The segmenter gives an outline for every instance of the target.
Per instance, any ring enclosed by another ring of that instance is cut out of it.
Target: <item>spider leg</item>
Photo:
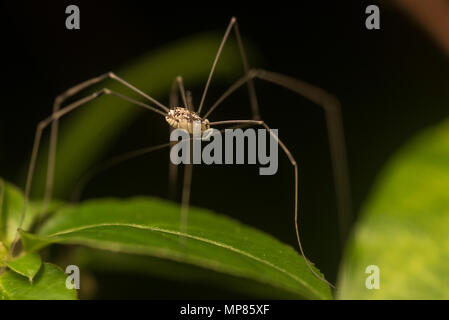
[[[97,166],[89,171],[83,176],[81,178],[76,186],[73,191],[70,198],[72,202],[77,202],[81,197],[83,191],[87,185],[94,177],[103,172],[110,169],[115,166],[124,162],[131,159],[148,154],[154,151],[160,150],[171,146],[170,142],[158,145],[149,147],[141,148],[119,155],[109,159],[100,165]]]
[[[180,231],[185,234],[187,228],[188,212],[190,204],[191,187],[192,183],[193,167],[192,163],[184,165],[183,189],[182,191],[181,208]]]
[[[178,89],[182,99],[185,107],[190,111],[194,111],[192,100],[191,92],[189,91],[186,92],[184,88],[183,79],[181,76],[177,76],[173,84],[171,89],[169,107],[171,108],[179,106],[178,95]],[[169,195],[172,200],[176,200],[176,193],[178,170],[178,166],[169,161]],[[173,128],[170,127],[169,131],[172,132]],[[173,141],[171,145],[175,144]]]
[[[169,197],[172,201],[176,201],[176,196],[178,173],[178,166],[174,164],[169,160]],[[179,84],[176,78],[173,82],[170,93],[169,100],[169,109],[174,107],[179,106],[179,94],[178,88]],[[169,136],[174,129],[170,125],[169,130]],[[171,142],[170,146],[172,146],[176,143]]]
[[[165,116],[163,112],[153,107],[146,104],[105,88],[93,93],[70,104],[54,113],[50,116],[40,122],[37,126],[32,150],[30,163],[28,169],[26,181],[24,200],[20,219],[16,234],[7,257],[8,262],[11,258],[15,247],[18,241],[19,235],[19,230],[22,228],[28,204],[33,177],[35,169],[36,161],[40,145],[43,130],[56,121],[65,115],[93,100],[104,95],[112,95],[137,105]]]
[[[99,76],[89,79],[67,90],[55,98],[53,106],[53,113],[57,113],[60,109],[61,106],[64,101],[83,90],[107,79],[112,79],[122,84],[145,98],[167,113],[169,109],[155,99],[140,90],[116,75],[112,71]],[[45,190],[42,213],[41,215],[45,214],[52,195],[54,179],[54,173],[58,131],[58,119],[52,122],[50,137],[50,143],[48,156],[47,173]]]
[[[192,110],[194,110],[193,101],[192,92],[189,90],[187,90],[186,93],[186,102],[188,107]]]
[[[207,92],[213,75],[217,64],[222,52],[224,46],[230,34],[232,28],[234,29],[244,70],[245,75],[248,75],[249,70],[249,66],[247,58],[246,52],[243,45],[242,39],[236,18],[232,17],[230,22],[225,32],[225,34],[220,45],[212,66],[209,76],[206,83],[197,113],[200,115],[202,110]],[[247,84],[250,100],[252,115],[253,119],[260,119],[258,103],[253,80],[252,78],[247,81]]]
[[[187,101],[186,95],[183,82],[183,78],[181,76],[177,76],[176,81],[182,98],[185,108],[186,108],[191,111],[194,111],[193,108]]]
[[[286,88],[309,99],[324,110],[328,132],[328,136],[333,170],[335,189],[339,216],[340,238],[342,247],[347,234],[349,226],[352,221],[352,205],[348,167],[346,155],[346,150],[340,104],[337,98],[323,90],[304,81],[300,80],[281,74],[259,69],[252,69],[244,76],[231,85],[209,110],[204,117],[209,116],[226,98],[243,85],[252,79],[257,78]]]
[[[316,277],[322,281],[326,283],[332,287],[335,287],[323,277],[318,274],[313,268],[311,264],[305,255],[301,242],[299,231],[298,222],[298,167],[297,163],[295,159],[287,147],[277,135],[273,133],[269,126],[262,120],[228,120],[224,121],[210,122],[211,125],[230,125],[228,124],[256,125],[261,126],[267,130],[280,146],[283,151],[289,160],[294,169],[294,221],[295,229],[297,240],[301,254],[303,257],[307,266]]]

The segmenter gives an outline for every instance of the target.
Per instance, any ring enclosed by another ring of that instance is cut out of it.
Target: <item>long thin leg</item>
[[[187,106],[188,106],[190,110],[194,110],[194,106],[193,101],[192,92],[188,90],[186,92],[186,98]]]
[[[191,187],[192,181],[192,177],[193,165],[190,163],[184,165],[184,172],[183,185],[181,205],[181,207],[180,231],[185,234],[187,227],[188,213],[190,202]]]
[[[169,160],[169,197],[172,201],[176,201],[178,170],[178,166],[174,164]],[[179,87],[178,79],[176,79],[173,82],[170,94],[169,101],[169,107],[172,108],[179,106],[179,102],[178,85]],[[172,130],[175,130],[171,127],[169,127],[169,134],[171,135]],[[176,142],[171,142],[172,147]]]
[[[172,142],[146,148],[142,148],[119,155],[110,159],[101,165],[87,173],[85,176],[83,176],[72,194],[71,199],[76,202],[79,199],[84,188],[91,179],[100,173],[128,160],[147,154],[154,151],[163,149],[172,145]],[[190,198],[192,179],[192,174],[193,168],[192,164],[186,164],[184,167],[183,187],[181,205],[181,213],[180,226],[181,232],[185,232],[187,227],[188,213],[190,202]]]
[[[297,79],[277,73],[258,69],[254,69],[249,71],[247,75],[236,81],[217,101],[209,110],[203,118],[207,118],[221,103],[225,99],[244,84],[252,79],[257,78],[264,80],[289,89],[296,93],[302,95],[324,109],[328,132],[335,187],[339,217],[340,239],[342,247],[348,232],[349,226],[352,221],[352,204],[348,169],[342,119],[339,100],[322,89]]]
[[[248,86],[248,90],[250,99],[250,103],[252,111],[252,115],[254,120],[259,120],[260,116],[257,97],[254,84],[254,82],[252,79],[247,82]],[[245,74],[248,74],[249,70],[250,70],[245,50],[244,49],[243,43],[239,28],[237,21],[236,19],[235,22],[235,28],[234,28],[239,48],[243,63]]]
[[[141,156],[145,154],[171,146],[171,142],[147,148],[143,148],[126,153],[113,158],[91,171],[82,178],[75,189],[72,195],[72,200],[77,201],[81,196],[83,190],[87,184],[92,178],[100,173],[128,160]],[[190,203],[190,197],[193,167],[191,163],[184,166],[184,174],[182,198],[181,209],[180,229],[182,233],[186,232],[188,216],[188,212]]]
[[[184,171],[183,186],[181,204],[181,213],[180,226],[181,232],[186,232],[188,212],[190,200],[190,196],[193,166],[190,164],[185,164],[184,167]],[[176,79],[177,83],[184,105],[188,110],[193,111],[193,106],[187,100],[182,77],[178,76]],[[170,171],[171,186],[172,192],[175,187],[176,180],[177,176],[177,169],[179,168],[170,162],[170,169],[173,171]],[[176,177],[174,175],[176,171]]]
[[[183,100],[184,105],[188,110],[193,111],[192,107],[187,103],[186,95],[184,87],[183,80],[181,76],[178,76],[176,79],[181,95],[181,96]]]
[[[234,27],[240,54],[243,64],[245,75],[247,75],[249,71],[249,66],[246,54],[238,26],[236,17],[232,17],[218,50],[211,69],[208,79],[206,83],[197,113],[200,115],[202,110],[207,92],[213,75],[217,64],[222,52],[224,46],[228,38],[232,28]],[[248,87],[253,118],[254,119],[260,119],[259,109],[253,81],[251,78],[248,82]]]
[[[149,147],[141,148],[121,154],[109,159],[102,164],[93,169],[83,176],[79,181],[77,185],[72,192],[70,197],[71,201],[75,202],[79,200],[82,193],[84,189],[88,182],[92,180],[95,176],[119,164],[124,162],[147,154],[170,146],[177,142],[170,142],[168,143]],[[237,125],[231,127],[233,128],[241,128],[251,126],[252,124]],[[224,128],[221,132],[225,132]],[[176,169],[179,166],[175,166]]]
[[[289,150],[285,145],[279,138],[278,136],[274,134],[265,122],[261,120],[228,120],[224,121],[210,122],[211,126],[221,125],[238,124],[247,124],[258,125],[264,127],[277,142],[281,147],[283,151],[288,158],[292,165],[294,169],[294,182],[295,186],[294,191],[294,221],[296,236],[300,251],[308,267],[315,276],[329,285],[335,287],[323,277],[320,276],[313,268],[311,264],[305,255],[301,242],[298,225],[298,166],[293,156]]]
[[[56,98],[53,105],[53,113],[58,112],[63,102],[72,96],[89,87],[107,79],[111,79],[117,81],[150,101],[165,112],[169,112],[169,109],[158,101],[111,72],[109,72],[81,83],[69,89],[57,97]],[[42,211],[41,216],[46,212],[51,198],[53,187],[56,151],[58,131],[58,122],[57,120],[52,123],[50,138],[50,143],[47,168],[46,184]]]
[[[19,230],[22,228],[26,212],[29,199],[33,176],[34,175],[36,160],[38,153],[43,130],[50,124],[79,107],[103,95],[113,95],[132,103],[165,116],[163,112],[153,107],[105,88],[78,100],[61,109],[39,123],[36,129],[30,163],[27,174],[24,201],[18,228],[13,242],[10,249],[7,259],[8,262],[11,258],[19,236]]]
[[[179,104],[178,87],[178,83],[177,79],[175,79],[172,84],[172,85],[169,97],[169,107],[170,109],[180,105]]]
[[[160,150],[170,146],[172,143],[165,143],[155,146],[142,148],[125,153],[114,157],[108,160],[102,164],[92,169],[83,176],[79,181],[72,193],[70,197],[72,201],[77,202],[81,197],[82,193],[86,186],[94,177],[103,172],[112,168],[113,167],[126,161],[144,155],[148,154],[154,151]]]

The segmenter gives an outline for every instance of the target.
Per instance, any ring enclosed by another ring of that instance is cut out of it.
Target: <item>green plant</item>
[[[0,263],[6,270],[0,277],[0,299],[77,299],[75,291],[66,288],[66,273],[56,265],[65,266],[61,261],[43,262],[53,246],[63,246],[70,251],[70,262],[88,270],[126,272],[167,278],[178,281],[202,282],[222,287],[229,287],[255,297],[281,298],[332,299],[331,289],[311,273],[300,254],[271,236],[227,217],[199,208],[190,208],[187,230],[179,229],[180,209],[177,204],[160,199],[137,197],[125,200],[111,199],[95,199],[77,205],[55,200],[50,204],[49,215],[43,224],[38,223],[41,203],[35,200],[30,203],[20,235],[22,249],[19,255],[7,262],[8,252],[18,227],[23,203],[22,190],[0,179]],[[441,125],[428,130],[414,139],[392,159],[380,175],[371,194],[363,208],[345,253],[336,292],[337,299],[432,298],[449,298],[449,245],[446,227],[449,222],[449,121]],[[80,112],[62,129],[56,175],[56,195],[63,200],[78,175],[97,160],[123,129],[140,111],[136,108],[128,108],[111,100],[106,111],[102,102],[96,101]],[[169,91],[170,82],[180,71],[191,84],[201,81],[207,76],[208,66],[202,62],[205,56],[214,54],[219,37],[207,34],[184,40],[143,57],[122,70],[121,74],[144,90],[149,89],[158,97]],[[226,77],[235,73],[240,67],[235,47],[223,52],[224,63],[218,65],[216,77]],[[365,267],[372,264],[379,265],[381,272],[381,290],[368,290],[365,286]],[[45,179],[45,157],[42,156],[37,167],[35,195],[40,195]],[[179,65],[175,56],[180,50],[191,63]],[[104,119],[102,127],[94,124],[97,118]],[[40,155],[47,155],[44,148]]]
[[[340,271],[337,296],[342,299],[449,299],[449,199],[449,121],[447,120],[440,125],[427,129],[415,137],[392,158],[378,178],[371,194],[362,209],[360,218],[354,230],[353,236],[347,247]],[[378,265],[380,272],[380,290],[368,290],[365,286],[365,267],[372,264]]]
[[[56,266],[42,261],[38,253],[53,244],[78,245],[114,252],[114,256],[103,255],[102,263],[115,258],[113,265],[136,271],[143,265],[150,265],[146,272],[168,272],[164,261],[169,260],[184,265],[182,274],[198,277],[199,273],[188,268],[193,265],[201,270],[202,278],[205,270],[214,274],[208,282],[220,282],[225,285],[246,283],[239,290],[261,296],[294,298],[331,299],[330,288],[311,273],[304,260],[295,250],[266,234],[226,217],[198,208],[190,208],[188,228],[184,233],[179,229],[180,209],[177,204],[153,198],[135,198],[127,200],[102,199],[74,205],[53,201],[50,210],[51,214],[42,226],[37,223],[41,205],[38,201],[30,203],[20,235],[22,250],[20,255],[7,263],[7,270],[0,278],[0,296],[9,299],[59,298],[68,299],[75,297],[73,291],[65,289],[65,273]],[[92,164],[116,138],[118,134],[139,112],[138,108],[125,108],[123,101],[107,100],[107,110],[102,101],[95,101],[75,115],[62,129],[57,156],[56,185],[56,195],[61,198],[67,195],[68,188],[74,184],[76,177]],[[202,82],[206,77],[210,66],[204,63],[205,58],[214,55],[219,37],[209,34],[203,34],[184,40],[152,53],[127,66],[119,73],[144,91],[148,89],[157,97],[167,93],[172,80],[180,73],[192,84]],[[19,189],[6,182],[2,186],[1,227],[0,236],[2,240],[0,259],[5,262],[19,222],[24,197]],[[237,47],[231,42],[223,53],[216,71],[216,78],[225,77],[236,74],[241,68]],[[38,163],[34,187],[35,195],[40,195],[45,179],[45,156],[47,152],[43,147]],[[39,297],[39,290],[55,290]],[[179,51],[189,63],[181,63]],[[97,254],[89,254],[89,259],[99,259]],[[83,258],[72,263],[86,261],[86,253]],[[119,258],[126,254],[126,264]],[[97,124],[97,118],[102,118],[101,125]],[[170,276],[176,276],[180,272],[174,271]],[[71,160],[77,157],[76,164]],[[48,281],[53,283],[50,288]]]
[[[44,297],[74,298],[73,292],[65,290],[65,283],[59,280],[65,274],[55,266],[47,263],[43,263],[36,252],[54,243],[69,244],[77,244],[108,251],[160,258],[192,265],[240,279],[249,280],[256,289],[260,284],[272,288],[278,297],[325,299],[331,298],[329,287],[314,276],[307,267],[302,257],[290,247],[285,245],[268,235],[231,219],[202,209],[191,208],[187,232],[182,232],[179,225],[180,208],[177,204],[153,198],[134,198],[129,200],[104,199],[89,201],[79,205],[61,205],[41,227],[33,234],[22,231],[21,236],[24,251],[21,255],[8,263],[9,270],[0,279],[0,290],[5,298],[35,298],[39,288],[46,288],[45,281],[59,281],[60,285],[53,294]],[[23,199],[18,189],[8,184],[4,184],[2,220],[6,229],[13,230],[9,225],[15,223],[20,214],[20,209]],[[14,232],[9,232],[3,239],[3,244],[7,249],[14,236]],[[36,217],[40,205],[32,203],[28,217]],[[33,224],[33,218],[28,218],[26,226]],[[2,259],[6,258],[5,250]]]

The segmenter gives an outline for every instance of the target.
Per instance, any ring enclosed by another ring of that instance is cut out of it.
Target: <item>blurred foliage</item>
[[[16,231],[20,222],[24,202],[24,198],[21,190],[14,185],[0,179],[0,241],[5,248],[9,248],[16,234]],[[30,229],[37,220],[42,207],[42,202],[32,202],[28,204],[22,228],[26,230]],[[57,201],[50,202],[48,209],[48,214],[52,213],[57,207],[61,205],[61,202]],[[2,250],[0,245],[0,258]]]
[[[77,298],[76,294],[76,290],[71,290],[66,288],[66,279],[67,275],[58,267],[49,263],[44,263],[35,278],[33,282],[13,271],[8,271],[0,277],[0,300],[72,300]]]
[[[28,278],[31,283],[35,276],[41,268],[42,262],[39,254],[33,252],[31,253],[25,253],[18,257],[8,262],[7,266],[12,270],[17,273]]]
[[[94,277],[81,278],[81,287],[79,293],[80,299],[101,298],[138,298],[163,299],[167,298],[174,299],[218,299],[228,298],[237,299],[245,298],[258,299],[298,299],[298,293],[275,287],[247,277],[240,277],[232,274],[220,272],[187,263],[143,255],[137,255],[94,249],[88,247],[80,246],[73,250],[69,261],[75,261],[81,270],[88,270]],[[103,275],[108,275],[120,280],[122,284],[122,290],[118,289],[113,293],[108,287],[108,281],[103,279]],[[137,279],[141,285],[133,286],[126,282],[128,278]],[[128,292],[125,296],[122,291]],[[146,287],[146,283],[151,285]],[[132,293],[128,288],[132,288]]]
[[[36,252],[54,243],[69,244],[79,244],[106,251],[93,250],[75,254],[70,261],[87,269],[149,275],[187,282],[204,283],[248,295],[269,298],[286,298],[331,299],[330,288],[311,273],[302,257],[292,248],[280,242],[271,236],[226,217],[199,208],[191,208],[189,212],[189,222],[185,233],[180,230],[180,205],[161,200],[148,198],[135,198],[130,200],[105,199],[85,202],[79,205],[53,205],[49,215],[35,234],[21,230],[22,254],[7,263],[8,269],[0,278],[0,296],[6,299],[33,299],[38,297],[38,290],[47,290],[40,298],[73,298],[58,286],[49,285],[45,287],[44,281],[59,281],[60,276],[54,267],[44,263]],[[4,266],[8,248],[14,236],[13,230],[17,228],[24,196],[15,186],[2,181],[3,203],[1,213],[3,224],[10,231],[1,243],[0,259]],[[40,203],[30,202],[24,228],[32,230],[41,207]]]
[[[65,286],[65,281],[66,275],[56,266],[49,264],[43,264],[39,254],[34,252],[26,253],[22,252],[18,257],[8,260],[8,251],[15,237],[17,228],[19,226],[24,200],[22,192],[15,186],[0,179],[0,269],[7,265],[8,269],[0,275],[0,299],[72,299],[76,298],[76,292],[67,290]],[[39,212],[42,207],[40,203],[29,203],[23,224],[23,228],[30,229],[39,217]],[[55,203],[51,203],[49,212],[51,212],[56,208]]]
[[[341,299],[449,299],[449,121],[445,120],[442,124],[424,131],[413,139],[393,157],[377,180],[373,191],[362,211],[351,242],[347,249],[340,273],[337,296]],[[368,290],[365,286],[366,277],[365,268],[369,265],[377,265],[380,270],[380,290]]]
[[[64,198],[70,192],[82,173],[91,167],[108,149],[133,120],[144,112],[148,112],[160,121],[164,122],[160,115],[131,104],[116,97],[105,96],[91,102],[73,113],[60,120],[64,122],[60,129],[57,151],[54,195],[58,198]],[[186,86],[192,86],[205,83],[223,35],[217,34],[204,33],[186,38],[152,51],[119,69],[115,70],[105,70],[105,72],[112,71],[136,87],[164,103],[167,99],[173,82],[178,75],[182,75]],[[238,49],[235,41],[228,40],[216,69],[214,80],[235,78],[242,70],[242,65]],[[37,196],[42,196],[45,184],[48,148],[44,146],[41,150],[35,176],[33,194]],[[120,84],[112,80],[108,80],[94,87],[98,90],[104,87],[126,94],[139,100],[144,101],[142,97]],[[162,143],[168,141],[168,131],[158,132],[149,128],[148,135],[165,135],[166,139]],[[81,93],[77,97],[82,97],[86,94]],[[66,117],[70,118],[65,122]]]
[[[180,205],[169,202],[150,198],[135,198],[130,200],[94,200],[78,205],[63,208],[50,217],[38,231],[37,236],[22,232],[26,250],[32,249],[34,240],[39,244],[44,240],[66,244],[79,244],[103,250],[148,256],[170,260],[203,268],[203,274],[207,270],[235,277],[233,281],[228,278],[228,286],[232,285],[238,290],[242,283],[241,279],[254,281],[274,289],[273,293],[285,291],[282,296],[315,299],[331,299],[330,288],[311,273],[302,257],[292,248],[280,242],[271,236],[226,217],[202,209],[194,208],[189,209],[189,222],[185,232],[180,229]],[[142,259],[124,257],[124,261],[114,261],[115,266],[125,266],[125,270],[135,269],[140,272],[143,265],[156,267],[162,263],[149,260],[142,265]],[[152,271],[167,273],[170,269]],[[173,268],[178,274],[180,268]]]
[[[0,179],[0,240],[7,249],[14,239],[21,217],[24,200],[21,190],[15,186]],[[28,229],[36,219],[39,209],[32,205],[28,206],[23,225],[24,229]]]
[[[3,243],[4,242],[0,242],[0,265],[6,260],[8,253],[8,251],[6,247]]]

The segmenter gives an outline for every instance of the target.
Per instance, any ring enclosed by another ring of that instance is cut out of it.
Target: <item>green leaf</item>
[[[14,272],[10,271],[5,272],[0,278],[0,299],[17,300],[73,300],[77,298],[76,294],[76,290],[67,289],[66,284],[66,279],[67,275],[58,267],[49,263],[44,263],[34,279],[33,283],[31,283],[24,277]]]
[[[167,259],[196,266],[231,276],[253,280],[270,287],[290,293],[297,298],[326,299],[331,298],[330,288],[311,273],[302,257],[292,248],[266,234],[226,217],[199,208],[191,208],[186,232],[180,230],[180,205],[156,199],[146,198],[135,198],[130,200],[100,200],[90,201],[78,206],[63,208],[49,219],[39,231],[39,242],[44,237],[57,242],[71,244],[81,244],[95,248],[125,253],[151,256],[162,259]],[[241,285],[237,280],[234,287]]]
[[[55,177],[55,197],[64,198],[72,189],[81,175],[95,163],[131,123],[140,115],[144,114],[155,121],[164,121],[161,116],[117,98],[109,96],[104,96],[93,101],[65,118],[69,118],[61,126],[57,155]],[[118,75],[138,88],[164,103],[167,99],[175,76],[182,75],[186,86],[191,87],[205,83],[222,37],[222,33],[206,33],[193,36],[180,40],[148,53],[123,67],[105,71],[114,71]],[[236,43],[231,40],[225,47],[214,75],[214,82],[221,79],[225,78],[231,83],[231,76],[235,78],[242,72],[242,65]],[[37,167],[34,182],[39,194],[43,193],[46,177],[47,149],[42,147]],[[97,90],[105,87],[131,96],[141,100],[142,98],[120,84],[110,80],[96,86]],[[205,103],[211,103],[208,99]],[[167,133],[167,143],[169,138]]]
[[[344,299],[449,299],[449,120],[438,126],[426,130],[413,139],[393,157],[377,180],[374,189],[362,210],[353,238],[346,252],[340,275],[338,297]],[[365,286],[366,277],[365,270],[368,265],[377,265],[380,270],[380,290],[368,290]]]
[[[3,185],[2,190],[2,198],[0,210],[0,238],[6,246],[9,246],[14,239],[21,217],[24,200],[21,190],[12,184],[2,181]],[[24,229],[29,228],[36,218],[38,211],[33,205],[30,205],[26,214],[23,226]]]
[[[24,201],[24,197],[21,190],[15,186],[0,179],[1,183],[0,188],[0,232],[0,239],[6,247],[9,247],[14,239],[21,218]],[[22,228],[26,230],[30,228],[39,216],[40,211],[41,213],[42,204],[37,202],[30,202],[28,205],[27,210]],[[47,213],[51,213],[56,208],[61,205],[61,202],[53,201],[49,206]],[[1,247],[0,249],[0,256],[1,254]]]
[[[52,243],[57,242],[54,238],[51,239],[47,237],[44,237],[30,233],[23,231],[25,230],[20,230],[20,237],[23,248],[25,252],[27,252],[31,253],[41,249],[51,244]]]
[[[160,279],[165,279],[171,282],[176,281],[182,285],[207,287],[212,288],[219,288],[220,291],[225,290],[229,295],[228,297],[242,296],[254,299],[297,299],[298,295],[294,293],[244,277],[239,277],[190,264],[177,262],[167,259],[158,258],[146,255],[129,254],[96,249],[89,248],[89,247],[80,246],[71,252],[71,256],[75,264],[82,270],[87,270],[99,275],[112,274],[116,277],[141,276],[147,281],[148,277]],[[135,288],[137,293],[140,290],[147,290],[144,288]],[[148,291],[156,291],[158,288],[153,288]],[[92,291],[86,295],[92,295]],[[178,298],[178,292],[174,294]],[[114,295],[110,298],[115,299]],[[80,291],[85,294],[86,292]]]
[[[7,265],[11,270],[28,278],[31,283],[34,277],[40,269],[42,262],[39,254],[35,253],[28,253],[20,256],[8,262]]]
[[[1,241],[0,243],[0,262],[5,261],[7,257],[8,253],[8,251],[4,244]],[[0,264],[0,268],[2,266],[1,262]]]

